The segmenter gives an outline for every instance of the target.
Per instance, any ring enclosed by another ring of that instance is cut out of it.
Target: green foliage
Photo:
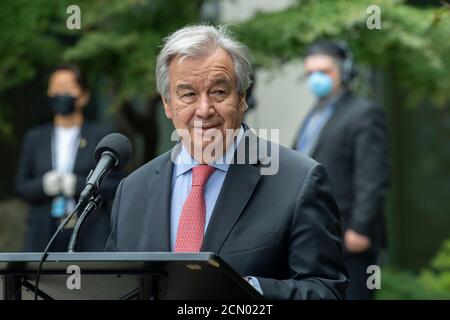
[[[74,2],[67,0],[39,0],[35,1],[15,0],[13,1],[2,1],[0,13],[0,50],[2,57],[0,61],[0,91],[18,86],[35,77],[38,71],[47,70],[62,62],[73,62],[81,65],[87,74],[88,79],[94,84],[105,77],[111,79],[114,93],[121,98],[130,98],[137,94],[151,96],[155,95],[154,65],[156,56],[163,37],[184,25],[195,23],[198,19],[199,10],[202,0],[193,0],[189,1],[177,0],[166,1],[162,0],[80,0],[75,3],[81,8],[81,30],[69,30],[66,26],[66,20],[69,16],[65,9]]]
[[[391,268],[382,269],[381,284],[381,289],[377,293],[377,299],[400,299],[404,300],[431,299],[450,299],[450,240],[446,240],[442,245],[436,256],[430,261],[430,266],[426,268],[417,276],[409,272],[396,270]]]
[[[450,298],[450,240],[448,240],[443,243],[441,248],[431,262],[431,267],[421,272],[420,278],[423,283],[429,288],[433,290],[437,290],[446,292]]]
[[[0,91],[20,85],[25,81],[33,78],[41,66],[47,66],[56,60],[61,49],[61,44],[57,42],[50,32],[50,23],[54,14],[58,7],[57,1],[48,1],[49,6],[42,6],[42,2],[36,1],[17,0],[15,1],[2,1],[0,13],[0,50],[1,54],[0,65]]]
[[[448,6],[437,8],[418,8],[406,5],[401,1],[381,0],[377,1],[357,0],[306,0],[299,1],[293,6],[281,12],[259,14],[254,18],[235,27],[236,33],[251,49],[257,64],[267,66],[275,66],[286,61],[300,58],[306,46],[317,39],[326,38],[344,39],[348,41],[354,52],[355,59],[360,63],[374,66],[394,75],[396,83],[406,94],[404,99],[411,105],[428,98],[438,105],[442,105],[450,100],[450,76],[450,58],[450,44],[448,40],[450,27],[450,11]],[[369,30],[366,25],[366,20],[372,14],[367,12],[368,5],[379,5],[381,12],[381,30]]]
[[[394,269],[382,269],[381,282],[381,289],[376,291],[376,299],[383,300],[427,300],[446,299],[450,299],[450,293],[428,287],[421,279],[409,272],[405,271],[401,271]]]

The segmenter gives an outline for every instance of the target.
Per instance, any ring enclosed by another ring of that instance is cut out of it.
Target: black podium
[[[142,252],[132,253],[103,253],[50,253],[43,267],[38,291],[39,299],[58,300],[78,300],[82,299],[109,300],[128,300],[139,299],[164,300],[168,299],[181,300],[221,300],[236,299],[243,300],[263,298],[251,285],[221,259],[213,254],[205,252],[192,254],[184,253],[146,253]],[[0,258],[0,300],[28,300],[34,298],[34,279],[41,255],[40,253],[1,253]]]

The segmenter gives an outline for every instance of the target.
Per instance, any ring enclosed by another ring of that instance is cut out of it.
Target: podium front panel
[[[165,299],[198,299],[202,300],[211,299],[258,299],[263,297],[229,266],[218,257],[211,253],[198,253],[194,254],[180,253],[147,253],[143,252],[131,253],[102,253],[50,253],[43,267],[39,288],[48,298],[60,300],[76,300],[80,299],[99,300],[136,299],[140,298]],[[9,253],[0,255],[0,299],[5,299],[5,285],[11,286],[11,281],[19,279],[22,283],[20,298],[26,300],[34,298],[34,279],[41,255],[37,253]]]

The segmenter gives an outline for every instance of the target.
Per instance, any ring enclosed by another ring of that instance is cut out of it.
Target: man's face
[[[338,66],[332,57],[328,55],[318,54],[316,55],[311,55],[307,57],[304,61],[304,66],[306,75],[308,76],[314,72],[322,72],[330,76],[333,82],[333,88],[332,92],[336,93],[342,88],[341,81],[341,76],[340,71]]]
[[[58,70],[51,75],[49,82],[48,89],[47,93],[49,97],[53,97],[57,95],[68,95],[76,98],[75,106],[78,108],[84,107],[87,102],[86,99],[86,94],[84,94],[82,89],[76,80],[76,76],[72,71],[68,70]]]
[[[166,116],[173,121],[174,125],[180,135],[180,129],[189,132],[191,146],[186,145],[185,139],[181,138],[183,143],[190,150],[194,150],[195,145],[199,140],[202,151],[211,143],[222,143],[223,148],[221,152],[225,151],[232,139],[226,135],[226,129],[239,129],[245,110],[245,96],[237,94],[236,77],[234,71],[234,64],[226,51],[219,48],[207,56],[198,58],[185,57],[184,59],[174,58],[169,66],[169,100],[162,98],[164,105]],[[224,140],[210,142],[210,140],[218,131]]]

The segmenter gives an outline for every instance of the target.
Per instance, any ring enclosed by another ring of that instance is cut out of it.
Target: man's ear
[[[240,101],[239,105],[240,103],[240,111],[242,114],[246,112],[248,108],[248,106],[246,102],[246,93],[243,93],[243,94],[239,96]]]
[[[168,119],[172,119],[172,110],[171,106],[170,106],[168,101],[165,97],[161,96],[161,97],[164,107],[165,114]]]

